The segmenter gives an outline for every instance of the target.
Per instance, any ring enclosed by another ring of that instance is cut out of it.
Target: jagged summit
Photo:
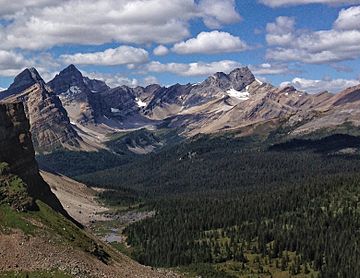
[[[201,83],[202,87],[217,87],[223,90],[234,89],[240,91],[250,84],[255,81],[255,77],[248,67],[244,67],[242,68],[237,68],[232,71],[228,74],[222,72],[218,72],[213,75],[209,77],[203,82]]]
[[[70,148],[78,148],[82,140],[81,139],[71,125],[66,111],[62,105],[60,99],[51,91],[35,68],[28,68],[15,77],[14,81],[8,89],[0,94],[0,98],[4,102],[22,102],[25,107],[25,113],[30,121],[32,137],[36,151],[47,151],[66,146]]]
[[[85,86],[82,73],[73,65],[71,64],[54,77],[48,84],[53,90],[56,94],[66,93],[65,92],[70,88],[76,86],[80,88],[78,89],[84,89]]]
[[[235,90],[241,90],[245,88],[248,85],[255,81],[255,77],[248,67],[242,67],[244,68],[239,68],[235,69],[228,74],[228,76]]]
[[[5,91],[0,94],[0,99],[3,99],[8,97],[22,92],[26,89],[34,85],[35,84],[39,84],[40,86],[44,86],[45,84],[44,80],[42,78],[38,72],[34,67],[30,67],[32,68],[27,68],[20,73],[16,76],[13,82],[6,91]]]

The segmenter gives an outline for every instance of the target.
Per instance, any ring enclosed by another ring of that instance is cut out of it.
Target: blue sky
[[[291,84],[299,89],[314,92],[326,90],[336,92],[359,83],[360,73],[360,0],[237,0],[97,0],[65,0],[61,1],[41,0],[13,1],[0,0],[1,9],[0,16],[0,88],[7,88],[14,76],[24,68],[33,66],[37,68],[45,80],[50,80],[56,73],[72,62],[87,76],[104,80],[111,86],[126,84],[131,86],[144,85],[156,82],[165,85],[200,81],[217,71],[228,72],[239,66],[249,66],[257,78],[278,85]]]

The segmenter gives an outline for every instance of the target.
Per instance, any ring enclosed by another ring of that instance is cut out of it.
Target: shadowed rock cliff
[[[29,122],[25,115],[24,108],[22,103],[7,103],[5,104],[0,104],[0,162],[4,162],[8,164],[10,173],[18,176],[25,182],[28,195],[34,199],[32,200],[38,199],[47,204],[55,210],[70,218],[55,195],[51,192],[50,188],[40,176],[37,163],[35,159],[35,154],[29,130]],[[33,208],[36,207],[33,202]]]

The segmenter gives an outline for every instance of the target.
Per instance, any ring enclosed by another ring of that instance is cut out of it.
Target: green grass
[[[133,251],[131,247],[129,248],[124,244],[117,242],[113,242],[109,244],[112,246],[117,250],[123,254],[124,254],[129,257],[132,257],[132,251]]]
[[[58,235],[58,239],[63,243],[69,243],[73,246],[77,247],[95,256],[99,259],[105,262],[108,260],[109,255],[104,251],[102,247],[95,242],[95,240],[91,239],[85,232],[65,218],[60,214],[55,212],[49,207],[43,203],[37,200],[37,204],[39,207],[39,212],[33,212],[33,217],[45,225],[46,229],[51,233],[48,234],[54,234]]]
[[[0,232],[6,233],[10,232],[11,229],[18,229],[22,231],[26,234],[33,234],[35,230],[35,226],[29,222],[26,218],[28,216],[26,213],[22,213],[14,211],[10,206],[6,205],[1,205],[0,208]]]
[[[9,169],[9,164],[5,162],[0,162],[0,175],[4,175],[4,174],[8,173]]]
[[[46,271],[26,272],[13,272],[15,271],[10,272],[0,273],[0,278],[69,278],[74,277],[59,271],[55,270],[53,271]]]

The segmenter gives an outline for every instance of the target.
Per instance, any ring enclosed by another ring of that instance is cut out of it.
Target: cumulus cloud
[[[231,35],[230,33],[217,31],[210,32],[202,32],[198,34],[196,38],[192,38],[186,41],[175,44],[172,50],[179,54],[191,54],[195,53],[208,54],[235,52],[243,51],[248,48],[247,44],[238,37]]]
[[[163,56],[168,54],[169,53],[169,49],[163,45],[160,45],[156,47],[156,49],[155,47],[153,51],[154,55],[159,56]]]
[[[0,17],[6,16],[10,16],[20,12],[25,12],[23,11],[30,8],[34,8],[47,6],[56,4],[56,1],[50,0],[34,0],[20,1],[16,1],[0,0],[0,4],[1,8],[0,13]]]
[[[284,86],[291,85],[298,89],[299,90],[305,91],[311,93],[316,93],[324,91],[328,91],[334,93],[340,92],[341,91],[349,87],[358,85],[360,82],[359,80],[336,79],[326,78],[325,78],[321,80],[314,80],[301,78],[297,77],[298,78],[295,78],[291,81],[287,82],[283,82],[280,86]]]
[[[284,16],[279,16],[281,17],[277,17],[275,22],[273,23],[268,23],[266,29],[267,33],[266,38],[268,44],[273,45],[285,45],[290,44],[294,37],[293,30],[294,32],[295,20],[296,19]]]
[[[340,12],[338,17],[334,24],[334,28],[329,30],[309,31],[295,30],[295,23],[292,18],[284,17],[278,17],[275,22],[267,24],[267,34],[266,39],[268,44],[274,47],[267,50],[266,59],[281,61],[299,61],[313,64],[332,63],[346,60],[357,59],[360,55],[360,25],[355,23],[359,19],[360,7],[351,7]]]
[[[352,30],[359,29],[360,27],[360,6],[355,6],[357,7],[351,7],[347,9],[343,9],[341,10],[337,19],[334,24],[334,25],[336,29],[345,30]]]
[[[219,71],[228,72],[232,70],[237,67],[241,67],[241,64],[235,61],[227,60],[222,60],[224,61],[219,61],[207,63],[201,62],[196,62],[187,64],[183,63],[162,63],[155,61],[150,63],[145,66],[145,71],[150,72],[156,72],[158,73],[163,72],[167,72],[172,73],[183,76],[204,76],[212,74]]]
[[[56,45],[73,44],[93,44],[98,45],[110,42],[131,43],[141,44],[146,43],[174,43],[189,36],[189,21],[196,19],[202,19],[208,26],[232,23],[240,19],[240,15],[235,11],[235,0],[204,0],[200,1],[190,0],[174,0],[170,1],[164,0],[103,0],[99,1],[91,0],[81,0],[51,1],[57,3],[50,5],[35,5],[38,1],[33,0],[35,8],[25,7],[22,12],[12,14],[12,19],[9,24],[0,26],[0,38],[2,42],[2,48],[18,48],[34,50],[49,48]]]
[[[82,71],[83,75],[88,77],[92,79],[96,79],[104,81],[106,84],[112,88],[124,85],[131,87],[135,87],[139,85],[139,81],[135,78],[130,78],[121,74],[112,74],[96,72],[88,72]]]
[[[23,69],[26,67],[31,65],[32,61],[28,60],[21,54],[11,51],[0,50],[0,76],[13,76],[17,74]]]
[[[158,79],[156,77],[152,76],[148,76],[144,78],[143,83],[145,86],[154,84],[158,84],[160,83]]]
[[[260,0],[260,2],[266,5],[275,8],[273,7],[290,6],[295,5],[316,4],[327,4],[332,5],[353,4],[359,4],[360,2],[359,0]]]
[[[238,22],[241,18],[235,8],[236,4],[235,5],[235,0],[201,0],[199,4],[199,13],[202,15],[205,25],[210,28],[219,28],[223,24],[229,24],[233,23]]]
[[[144,63],[148,61],[148,53],[146,50],[129,46],[121,46],[114,49],[111,48],[101,52],[87,53],[78,53],[71,55],[61,55],[60,57],[64,62],[68,64],[91,65],[102,65],[111,66],[116,65],[135,64]]]
[[[262,63],[264,64],[256,65],[250,65],[249,67],[253,74],[258,75],[277,75],[286,74],[293,73],[291,74],[297,73],[301,72],[300,71],[292,69],[289,68],[288,65],[282,64],[276,64]]]

